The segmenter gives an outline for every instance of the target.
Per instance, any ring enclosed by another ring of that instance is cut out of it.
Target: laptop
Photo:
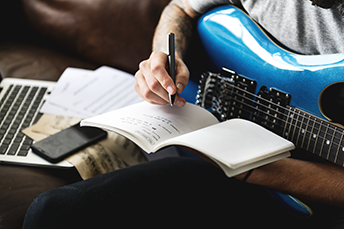
[[[22,133],[21,130],[34,124],[40,117],[42,115],[39,111],[44,102],[48,98],[56,83],[57,82],[46,81],[11,78],[3,78],[0,84],[0,163],[17,164],[32,166],[44,167],[67,168],[74,166],[65,160],[55,164],[49,162],[37,155],[33,153],[30,147],[34,141]]]

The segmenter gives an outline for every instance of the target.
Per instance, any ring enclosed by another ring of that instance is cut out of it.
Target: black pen
[[[168,36],[167,42],[168,50],[168,71],[170,76],[175,84],[175,36],[173,33],[169,33]],[[169,92],[169,102],[172,107],[175,99],[175,94],[173,95],[172,96]]]

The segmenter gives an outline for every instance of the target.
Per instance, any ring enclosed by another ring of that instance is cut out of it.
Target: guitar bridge
[[[253,104],[254,94],[256,87],[256,83],[255,81],[237,74],[233,71],[225,68],[224,67],[220,73],[210,73],[212,72],[202,73],[196,103],[196,104],[210,110],[220,121],[223,121],[232,118],[238,118],[249,119],[251,114],[251,108]]]

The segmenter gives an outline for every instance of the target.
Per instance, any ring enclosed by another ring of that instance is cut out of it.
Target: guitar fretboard
[[[288,112],[287,114],[282,136],[291,141],[298,147],[304,149],[330,161],[340,165],[344,167],[344,146],[343,137],[344,133],[343,129],[321,119],[300,110],[296,108],[288,107]]]

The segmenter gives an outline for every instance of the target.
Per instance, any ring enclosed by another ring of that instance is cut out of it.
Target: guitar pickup
[[[235,72],[231,70],[223,67],[220,75],[225,78],[230,78],[233,82],[231,86],[229,86],[222,82],[221,89],[221,93],[219,101],[219,106],[221,109],[216,112],[221,113],[220,118],[223,121],[232,118],[240,118],[249,119],[251,112],[251,108],[254,101],[256,87],[257,85],[256,81],[243,76],[239,75]]]
[[[257,94],[253,107],[251,120],[256,123],[261,125],[268,129],[273,130],[280,125],[282,125],[282,121],[286,119],[285,113],[285,109],[289,105],[291,98],[289,94],[273,88],[268,89],[264,86],[262,86]]]

